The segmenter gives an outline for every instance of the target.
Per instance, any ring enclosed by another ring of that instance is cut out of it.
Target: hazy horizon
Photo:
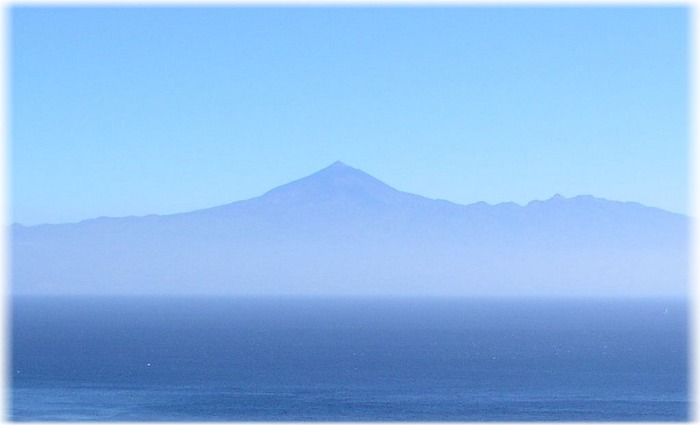
[[[474,204],[465,206],[399,191],[362,171],[337,162],[315,173],[273,189],[256,198],[175,215],[86,220],[82,223],[12,228],[13,293],[166,294],[387,294],[500,295],[529,294],[570,296],[636,294],[655,295],[688,294],[689,218],[635,203],[616,202],[588,196],[569,198],[557,197],[520,206],[513,204]]]

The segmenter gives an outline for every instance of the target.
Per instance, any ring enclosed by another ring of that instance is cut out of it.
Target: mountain
[[[590,196],[566,198],[559,195],[522,206],[513,203],[461,205],[402,192],[359,170],[338,162],[316,173],[266,192],[260,197],[187,213],[119,218],[101,218],[68,224],[11,227],[11,291],[16,294],[209,294],[232,295],[252,294],[439,295],[628,296],[687,295],[688,290],[689,217],[634,203],[611,201]]]

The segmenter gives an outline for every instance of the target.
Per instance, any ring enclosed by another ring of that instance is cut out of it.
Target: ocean
[[[689,421],[688,303],[681,299],[560,299],[302,297],[14,297],[11,308],[10,399],[8,417],[14,421],[574,421]]]

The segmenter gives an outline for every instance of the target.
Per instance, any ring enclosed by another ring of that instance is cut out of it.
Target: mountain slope
[[[521,206],[512,203],[460,205],[400,192],[359,170],[337,162],[319,172],[274,189],[256,198],[189,213],[161,216],[95,219],[69,225],[13,226],[11,248],[13,293],[30,294],[435,294],[470,295],[684,295],[687,291],[689,218],[639,204],[610,201],[588,196],[566,198],[559,196]]]

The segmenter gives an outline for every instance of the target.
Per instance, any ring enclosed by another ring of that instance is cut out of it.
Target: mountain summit
[[[331,202],[361,204],[376,204],[418,202],[425,198],[415,195],[401,192],[384,183],[363,171],[349,166],[337,160],[329,166],[311,175],[273,189],[265,193],[262,198],[270,202],[299,204],[310,203],[324,203]]]
[[[523,207],[512,203],[459,205],[399,191],[362,171],[337,162],[313,174],[274,189],[258,197],[208,209],[171,215],[88,220],[70,225],[12,226],[10,254],[13,294],[230,295],[425,295],[572,296],[687,295],[689,218],[635,203],[617,202],[586,196],[567,198],[557,195],[546,201],[534,201]]]

